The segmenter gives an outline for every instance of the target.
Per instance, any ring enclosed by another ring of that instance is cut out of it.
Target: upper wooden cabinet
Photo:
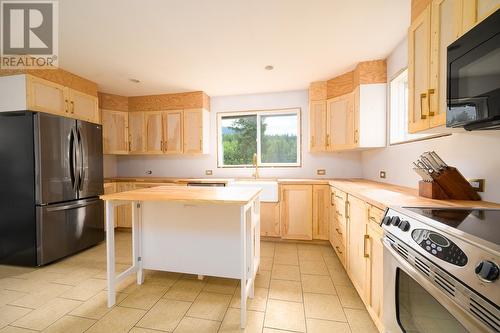
[[[0,111],[22,111],[26,110],[43,112],[78,119],[95,123],[100,123],[101,119],[97,103],[97,97],[70,88],[54,82],[31,75],[25,74],[0,77]]]
[[[159,111],[155,111],[151,112],[144,112],[144,130],[143,134],[145,142],[145,152],[149,154],[163,154],[163,112]]]
[[[417,133],[446,125],[447,47],[459,37],[500,7],[500,0],[432,0],[413,21],[408,32],[408,73],[409,87],[408,94],[409,104],[408,129],[410,133]]]
[[[145,126],[144,119],[145,117],[143,112],[128,112],[128,136],[129,134],[128,143],[128,152],[131,154],[140,154],[145,152],[145,141],[144,130]]]
[[[98,105],[98,98],[69,88],[67,88],[69,100],[70,107],[69,111],[72,117],[89,122],[100,123],[100,117]]]
[[[178,154],[183,152],[183,111],[181,110],[166,111],[163,116],[163,120],[164,146],[164,153],[169,154]]]
[[[328,147],[327,146],[328,139],[327,128],[327,104],[325,100],[320,101],[310,101],[310,145],[309,147],[311,152],[317,152],[326,151]]]
[[[315,82],[311,83],[309,90],[310,106],[309,128],[310,136],[310,143],[309,148],[311,152],[330,152],[381,147],[385,146],[386,136],[386,64],[384,60],[360,62],[354,71],[346,73],[329,81]]]
[[[127,154],[129,150],[128,120],[128,112],[105,110],[101,110],[103,127],[103,150],[104,154]]]
[[[184,126],[183,135],[183,151],[187,154],[205,154],[209,152],[209,112],[204,109],[188,109],[183,111],[183,122]]]
[[[281,208],[280,219],[282,228],[281,232],[282,238],[286,239],[307,240],[311,240],[313,235],[312,224],[312,208],[313,196],[312,185],[281,185],[281,200],[280,204]]]
[[[461,0],[462,6],[461,34],[466,32],[476,25],[491,14],[500,8],[500,0]],[[456,0],[457,2],[460,0]]]

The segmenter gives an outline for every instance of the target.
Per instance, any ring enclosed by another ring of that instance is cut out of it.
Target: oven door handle
[[[392,246],[392,244],[385,236],[382,240],[384,247],[391,255],[396,262],[397,266],[404,271],[426,290],[433,297],[440,303],[470,331],[483,331],[484,327],[466,313],[462,307],[456,303],[449,297],[435,286],[420,272],[403,259]]]

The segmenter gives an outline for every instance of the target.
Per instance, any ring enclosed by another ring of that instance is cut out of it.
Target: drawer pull
[[[336,195],[335,196],[336,198],[342,200],[344,199],[342,196]]]
[[[338,234],[341,235],[342,235],[342,232],[337,228],[335,229]]]
[[[339,252],[337,253],[342,254],[344,253],[340,250],[339,246],[336,246],[335,249]]]
[[[370,217],[369,219],[374,222],[377,223],[379,223],[375,217]]]
[[[343,217],[343,215],[337,210],[336,209],[336,214],[341,217]]]

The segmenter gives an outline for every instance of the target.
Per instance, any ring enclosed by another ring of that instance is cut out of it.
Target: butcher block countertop
[[[243,205],[253,200],[259,195],[262,190],[253,188],[215,187],[196,187],[174,186],[157,186],[159,187],[148,188],[110,194],[100,196],[101,200],[131,201],[169,201],[174,202],[197,203],[226,204],[234,204]]]
[[[234,179],[228,178],[182,178],[160,177],[115,177],[113,178],[107,178],[103,181],[108,182],[135,182],[158,183],[177,183],[181,184],[192,183],[222,183],[226,184]]]
[[[342,191],[346,192],[367,202],[372,205],[382,209],[392,206],[404,206],[443,207],[458,207],[493,208],[500,209],[500,204],[483,201],[444,200],[436,200],[424,198],[418,195],[418,190],[410,188],[372,181],[364,179],[338,179],[330,181],[330,185]]]

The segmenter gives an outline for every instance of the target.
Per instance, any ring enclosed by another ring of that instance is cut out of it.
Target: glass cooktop
[[[448,226],[459,230],[463,232],[477,237],[497,245],[500,245],[500,210],[486,209],[463,209],[441,208],[404,207],[404,208]]]

